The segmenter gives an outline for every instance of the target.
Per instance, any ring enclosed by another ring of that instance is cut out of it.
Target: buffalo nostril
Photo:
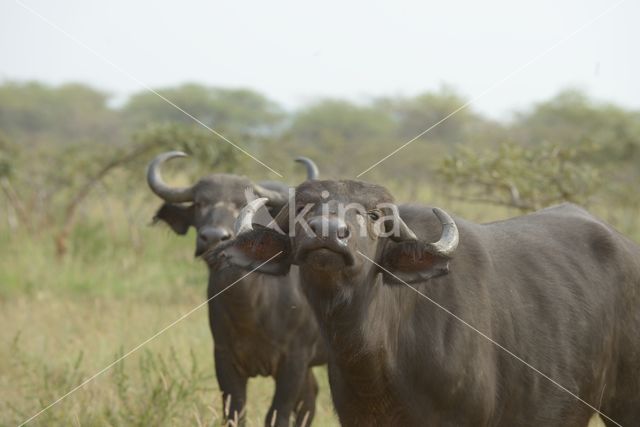
[[[350,232],[348,226],[343,220],[334,217],[328,218],[317,217],[312,219],[308,223],[309,227],[316,237],[326,239],[334,239],[345,240],[350,236]]]
[[[207,245],[212,245],[224,240],[227,240],[231,238],[231,234],[229,231],[222,228],[208,228],[201,230],[198,234],[198,239],[202,244]]]
[[[337,237],[340,239],[345,239],[349,237],[350,233],[348,227],[345,225],[341,225],[343,226],[338,227],[337,232]]]

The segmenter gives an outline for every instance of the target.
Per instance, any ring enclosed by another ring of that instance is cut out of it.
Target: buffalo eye
[[[376,210],[372,210],[367,213],[370,219],[374,221],[376,221],[381,218],[381,214],[380,212]]]

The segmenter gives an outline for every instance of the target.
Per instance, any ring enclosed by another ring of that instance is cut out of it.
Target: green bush
[[[457,197],[474,202],[509,206],[525,211],[529,211],[566,201],[588,206],[594,195],[602,184],[599,171],[585,160],[597,147],[590,145],[575,147],[566,147],[544,142],[534,146],[528,146],[506,141],[491,149],[478,150],[470,147],[461,147],[453,154],[445,158],[438,171]]]

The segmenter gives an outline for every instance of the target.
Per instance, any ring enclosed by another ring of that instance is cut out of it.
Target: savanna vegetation
[[[37,83],[6,82],[0,88],[0,324],[0,425],[18,425],[205,300],[206,268],[192,256],[195,236],[177,237],[163,226],[150,224],[160,202],[148,191],[144,176],[145,164],[158,152],[179,148],[192,156],[169,163],[166,176],[175,184],[185,184],[208,172],[234,172],[259,180],[280,178],[151,92],[134,93],[122,106],[112,106],[110,95],[80,83],[53,87]],[[401,201],[412,200],[445,207],[448,211],[478,221],[496,220],[567,200],[584,205],[639,242],[640,113],[595,100],[576,90],[567,90],[504,121],[491,120],[471,108],[459,112],[360,178],[385,184]],[[450,87],[408,98],[390,97],[359,103],[326,98],[289,112],[259,93],[244,89],[225,89],[186,84],[157,91],[283,175],[291,185],[303,179],[305,172],[294,165],[293,158],[303,154],[316,160],[324,177],[352,178],[467,101]],[[29,425],[218,425],[221,406],[213,373],[211,341],[206,320],[206,307],[202,308],[33,420]],[[249,425],[260,426],[273,392],[270,380],[253,380],[250,388]],[[319,369],[321,392],[315,426],[335,426],[324,369]]]

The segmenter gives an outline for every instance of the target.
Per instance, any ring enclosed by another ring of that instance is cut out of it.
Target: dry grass
[[[195,305],[184,302],[161,304],[140,301],[134,302],[108,297],[64,297],[45,295],[37,298],[22,297],[5,299],[0,306],[0,322],[4,325],[0,345],[0,425],[17,425],[147,338]],[[30,425],[131,425],[135,426],[162,425],[219,425],[221,404],[213,369],[211,340],[206,319],[206,308],[203,308],[141,349],[34,420]],[[273,385],[270,379],[261,378],[250,381],[248,417],[249,425],[261,426],[273,392]],[[335,426],[324,369],[317,369],[322,388],[316,426]]]
[[[73,254],[62,260],[55,259],[51,235],[29,236],[0,229],[0,354],[0,426],[18,425],[126,352],[205,300],[206,272],[204,265],[193,259],[193,235],[178,239],[164,227],[146,227],[151,210],[142,212],[137,220],[140,248],[133,244],[128,225],[118,219],[108,228],[91,214],[73,236]],[[206,306],[202,308],[34,420],[30,425],[134,426],[219,425],[222,406],[214,373],[211,338],[206,315]],[[273,381],[267,378],[250,380],[249,393],[248,426],[262,426],[273,392]],[[336,426],[326,380],[326,369],[316,371],[322,387],[315,426]]]

